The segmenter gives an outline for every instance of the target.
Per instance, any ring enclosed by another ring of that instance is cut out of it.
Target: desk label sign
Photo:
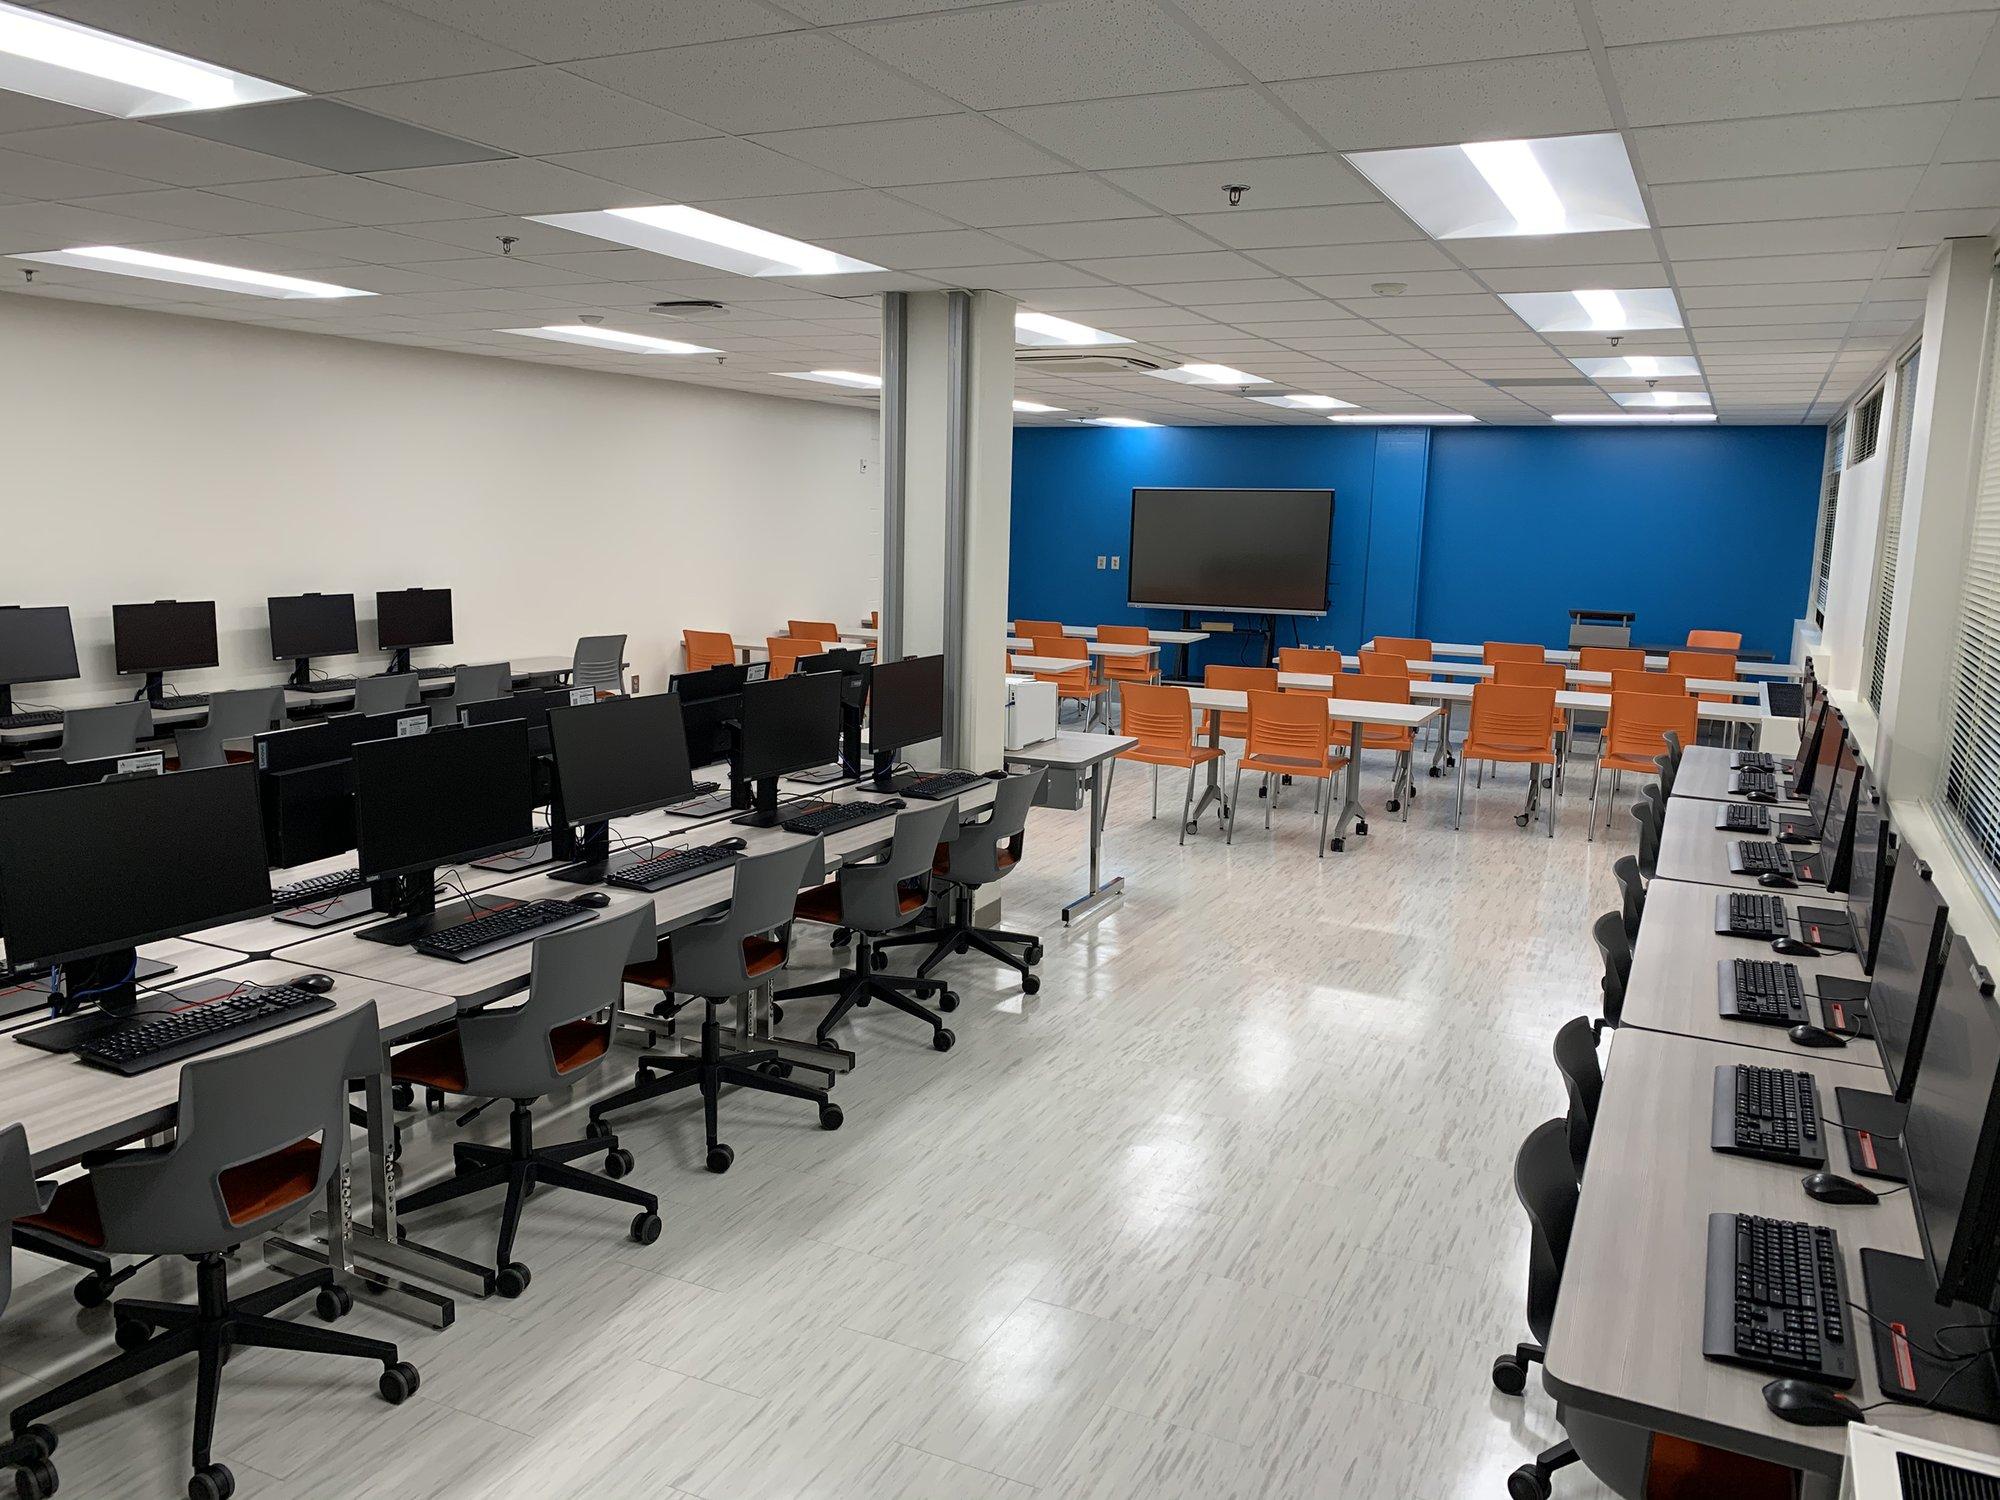
[[[426,734],[430,725],[428,714],[414,714],[398,718],[396,725],[396,738],[402,738]]]
[[[164,774],[164,752],[149,752],[118,758],[114,774],[121,776],[143,774]]]
[[[587,687],[571,687],[569,694],[569,706],[574,707],[589,705],[595,701],[596,694],[594,689]]]

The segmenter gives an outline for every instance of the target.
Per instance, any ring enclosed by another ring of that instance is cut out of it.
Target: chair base
[[[1572,1443],[1565,1441],[1539,1454],[1534,1461],[1515,1470],[1508,1478],[1508,1492],[1511,1500],[1548,1500],[1553,1491],[1550,1476],[1556,1471],[1580,1461]]]
[[[336,1287],[332,1269],[323,1267],[231,1301],[227,1288],[227,1262],[219,1253],[196,1256],[198,1300],[194,1305],[136,1300],[115,1303],[118,1343],[126,1352],[15,1408],[10,1416],[15,1446],[36,1442],[28,1430],[47,1415],[192,1355],[198,1362],[189,1495],[224,1500],[235,1488],[228,1470],[213,1462],[212,1441],[224,1366],[234,1348],[270,1348],[376,1361],[384,1368],[378,1389],[394,1405],[415,1393],[419,1382],[415,1367],[400,1361],[395,1344],[283,1321],[269,1314],[317,1289],[321,1317],[339,1317],[352,1306],[351,1296]]]
[[[530,1269],[512,1258],[522,1205],[537,1186],[560,1187],[640,1208],[630,1227],[630,1238],[643,1245],[655,1242],[661,1233],[657,1196],[589,1173],[568,1164],[580,1157],[603,1151],[608,1172],[621,1178],[633,1168],[632,1156],[618,1147],[616,1136],[607,1132],[562,1144],[538,1147],[533,1144],[531,1101],[515,1099],[510,1117],[510,1144],[506,1149],[461,1141],[453,1147],[455,1176],[399,1198],[397,1212],[402,1215],[495,1188],[506,1189],[495,1255],[495,1288],[505,1297],[515,1297],[525,1291],[531,1277]]]
[[[718,1110],[721,1088],[726,1085],[817,1103],[821,1128],[835,1130],[844,1122],[841,1107],[831,1102],[827,1090],[796,1082],[788,1076],[792,1068],[773,1050],[726,1053],[722,1050],[716,1000],[710,999],[701,1029],[701,1051],[695,1056],[642,1055],[633,1086],[592,1104],[589,1112],[592,1131],[601,1131],[603,1115],[689,1088],[699,1088],[703,1103],[707,1170],[716,1173],[726,1172],[734,1159],[733,1150],[718,1140]]]
[[[816,1029],[816,1039],[822,1047],[833,1046],[831,1031],[856,1007],[876,999],[932,1026],[935,1050],[948,1051],[955,1043],[955,1034],[944,1024],[941,1015],[918,1002],[920,997],[940,994],[940,1011],[955,1010],[958,997],[939,981],[874,971],[878,939],[869,933],[854,932],[855,968],[843,969],[832,979],[779,991],[773,998],[777,1001],[831,997],[836,1001]]]
[[[136,1260],[122,1269],[116,1267],[109,1257],[38,1229],[16,1226],[12,1234],[15,1250],[27,1251],[89,1272],[73,1287],[73,1295],[80,1307],[95,1308],[104,1305],[118,1286],[131,1278],[148,1261]]]
[[[1040,990],[1040,980],[1031,970],[1043,958],[1043,944],[1038,936],[977,927],[972,921],[972,892],[962,889],[953,903],[951,919],[936,927],[875,938],[875,950],[929,943],[933,947],[916,968],[916,977],[925,980],[946,957],[975,949],[1020,975],[1024,993],[1035,994]],[[1016,945],[1023,950],[1017,954],[1008,950]]]

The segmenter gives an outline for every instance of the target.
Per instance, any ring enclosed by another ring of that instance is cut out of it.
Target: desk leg
[[[1217,806],[1219,827],[1227,824],[1228,808],[1220,784],[1222,759],[1219,755],[1210,759],[1207,764],[1206,782],[1188,817],[1185,830],[1189,833],[1197,833],[1201,814],[1212,802]],[[1212,749],[1220,750],[1220,711],[1211,711],[1211,727],[1207,745]]]
[[[837,1074],[852,1071],[856,1065],[856,1054],[846,1049],[828,1049],[775,1034],[771,1016],[771,985],[765,984],[754,990],[748,1000],[749,1014],[745,1017],[739,1012],[739,1027],[719,1027],[719,1035],[729,1051],[776,1051],[783,1061],[827,1075],[829,1089]]]
[[[1428,773],[1431,778],[1442,777],[1445,768],[1457,762],[1451,746],[1451,728],[1455,702],[1446,698],[1440,704],[1442,711],[1438,724],[1438,736]]]
[[[1114,876],[1106,880],[1101,877],[1101,846],[1113,761],[1107,759],[1092,767],[1089,814],[1089,883],[1086,895],[1062,907],[1062,921],[1067,925],[1080,918],[1098,914],[1122,897],[1124,881],[1122,876]]]
[[[1357,721],[1350,724],[1349,761],[1343,780],[1343,802],[1329,847],[1334,852],[1343,852],[1347,829],[1351,822],[1357,834],[1364,835],[1368,832],[1364,809],[1359,798],[1359,776],[1361,765],[1363,725]]]

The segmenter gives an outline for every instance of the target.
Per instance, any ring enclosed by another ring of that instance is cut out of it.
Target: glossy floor
[[[850,1030],[863,1066],[837,1086],[846,1128],[823,1134],[807,1105],[727,1096],[723,1132],[738,1156],[726,1177],[701,1170],[699,1116],[688,1104],[638,1110],[620,1124],[667,1221],[659,1244],[631,1245],[623,1209],[544,1190],[528,1205],[519,1252],[536,1276],[520,1301],[461,1302],[457,1327],[434,1335],[362,1308],[344,1326],[398,1340],[424,1373],[421,1395],[398,1409],[379,1402],[369,1368],[253,1350],[230,1364],[216,1446],[247,1496],[308,1500],[702,1496],[704,1500],[1156,1500],[1357,1496],[1442,1500],[1504,1495],[1506,1473],[1560,1436],[1546,1395],[1508,1400],[1490,1388],[1490,1359],[1521,1337],[1527,1233],[1509,1184],[1514,1147],[1562,1102],[1548,1048],[1557,1025],[1596,1001],[1588,919],[1613,903],[1609,865],[1630,837],[1584,841],[1584,800],[1571,794],[1555,841],[1513,825],[1524,783],[1511,767],[1472,799],[1463,833],[1450,831],[1445,783],[1424,781],[1407,825],[1382,812],[1385,768],[1370,765],[1371,835],[1316,860],[1309,792],[1288,789],[1270,833],[1250,814],[1227,849],[1212,820],[1182,849],[1170,815],[1151,823],[1145,775],[1122,772],[1106,837],[1107,867],[1130,882],[1121,908],[1067,935],[1056,912],[1081,890],[1082,817],[1037,812],[1024,869],[1007,883],[1008,925],[1046,933],[1043,991],[1032,999],[977,959],[958,960],[957,1049],[936,1054],[922,1028],[875,1005]],[[193,1391],[178,1369],[70,1412],[61,1423],[63,1492],[100,1500],[180,1495]],[[0,1399],[110,1350],[110,1315],[77,1311],[63,1275],[21,1258],[22,1282],[0,1332]],[[493,1203],[417,1217],[412,1230],[443,1247],[489,1257]],[[443,1115],[411,1125],[410,1162],[434,1170],[455,1132]],[[144,1272],[137,1295],[185,1294],[185,1265]],[[1599,1500],[1606,1494],[1574,1468],[1558,1477],[1558,1496]],[[577,1134],[575,1106],[544,1115],[543,1139]],[[813,936],[802,967],[829,956]]]

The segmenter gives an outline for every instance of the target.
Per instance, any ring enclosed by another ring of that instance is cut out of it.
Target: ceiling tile
[[[430,80],[349,92],[345,101],[405,121],[525,156],[684,140],[714,133],[708,127],[554,67],[535,67]]]
[[[1274,90],[1337,150],[1450,143],[1495,138],[1527,137],[1609,129],[1613,122],[1588,53],[1574,52],[1549,56],[1367,74],[1278,84]]]
[[[1247,5],[1240,0],[1180,0],[1183,11],[1262,80],[1280,80],[1581,50],[1586,43],[1570,0],[1513,0],[1501,7],[1478,0],[1427,0],[1414,6],[1401,0],[1344,0],[1335,19],[1318,0],[1264,0]]]
[[[923,269],[934,266],[979,264],[996,265],[1037,260],[1037,254],[977,230],[957,229],[936,232],[852,237],[829,241],[829,249],[893,269]]]
[[[395,224],[400,232],[469,250],[487,251],[499,248],[499,239],[510,236],[515,242],[510,248],[515,253],[530,255],[603,250],[604,242],[588,236],[510,216],[479,216]]]
[[[56,200],[139,191],[158,186],[154,181],[7,150],[0,150],[0,192],[19,199]]]
[[[1831,166],[1856,169],[1928,163],[1952,116],[1952,105],[1938,103],[1863,110],[1848,110],[1646,128],[1632,131],[1639,166],[1651,185],[1700,180],[1784,175],[1819,171]]]
[[[1285,302],[1217,303],[1194,302],[1190,309],[1217,322],[1234,326],[1253,333],[1282,332],[1301,324],[1352,321],[1353,314],[1327,299],[1296,298]]]
[[[925,14],[987,4],[991,0],[786,0],[786,8],[814,24],[827,25]]]
[[[609,182],[546,161],[531,159],[505,159],[496,161],[400,170],[370,175],[375,180],[501,212],[523,214],[565,212],[625,206],[630,196]]]
[[[157,223],[63,204],[30,202],[0,208],[0,254],[53,250],[78,245],[103,244],[140,244],[174,236],[174,232]]]
[[[361,177],[337,173],[324,173],[315,176],[229,185],[219,190],[227,196],[289,209],[353,225],[401,224],[456,217],[479,217],[485,212],[479,208]]]
[[[1925,174],[1910,207],[1916,210],[1962,209],[2000,205],[2000,160],[1940,164],[1932,167]],[[2000,154],[2000,137],[1992,141],[1992,149]]]
[[[0,133],[52,127],[61,125],[96,121],[103,118],[92,112],[25,95],[0,91]]]
[[[1020,293],[1033,292],[1037,294],[1052,288],[1093,288],[1104,285],[1099,278],[1060,262],[1027,262],[990,266],[952,266],[925,268],[926,274],[946,285]]]
[[[173,225],[205,233],[230,235],[328,227],[330,221],[313,215],[194,189],[171,188],[78,200],[77,206]]]
[[[1004,237],[1038,254],[1060,260],[1126,255],[1165,254],[1216,249],[1216,241],[1174,219],[1154,217],[1060,224],[1012,226],[1004,230]]]
[[[1114,170],[1104,174],[1109,180],[1165,212],[1177,214],[1211,211],[1227,206],[1227,187],[1232,184],[1245,188],[1242,206],[1261,210],[1377,201],[1376,191],[1336,155],[1324,151],[1292,156],[1238,159],[1187,166],[1175,165]]]
[[[1772,220],[1900,212],[1909,203],[1923,170],[1915,166],[1780,177],[1742,177],[1719,181],[1666,184],[1655,187],[1653,194],[1656,221],[1663,226],[1741,223]]]
[[[1945,136],[1940,152],[1940,159],[1947,162],[1986,160],[1995,155],[1995,142],[2000,140],[2000,98],[1965,100],[1960,105]]]
[[[1977,237],[1993,234],[2000,216],[2000,208],[1988,207],[1974,210],[1913,210],[1903,218],[1898,237],[1899,247],[1926,245],[1948,238]]]
[[[1294,301],[1301,296],[1299,285],[1274,275],[1254,279],[1154,284],[1149,290],[1162,300],[1179,305],[1227,302],[1240,304]]]
[[[1150,216],[1149,206],[1085,173],[1056,173],[1036,176],[912,185],[898,189],[897,196],[971,226],[989,228]]]
[[[1611,46],[1768,30],[1779,26],[1800,27],[1980,8],[1987,0],[1788,0],[1777,8],[1736,0],[1682,0],[1669,7],[1652,0],[1595,0],[1595,9],[1605,43]]]
[[[1660,287],[1668,284],[1668,275],[1659,263],[1651,261],[1596,265],[1544,266],[1509,268],[1484,267],[1479,273],[1483,281],[1496,292],[1557,291],[1586,287],[1618,290]]]
[[[1238,279],[1256,274],[1257,266],[1238,255],[1226,252],[1122,257],[1078,262],[1082,268],[1111,282],[1140,286],[1150,283]]]
[[[1562,265],[1612,265],[1651,262],[1657,259],[1657,249],[1651,231],[1634,230],[1544,237],[1517,237],[1453,242],[1453,252],[1469,267],[1515,268]]]
[[[1385,281],[1401,281],[1406,287],[1405,295],[1413,297],[1478,292],[1479,284],[1469,275],[1458,270],[1409,272],[1394,276],[1372,273],[1300,277],[1300,283],[1322,295],[1330,297],[1348,297],[1370,295],[1375,284]]]
[[[251,241],[311,253],[324,253],[366,263],[397,264],[450,261],[463,258],[463,250],[436,241],[369,226],[281,233],[256,237]]]
[[[952,220],[875,189],[845,189],[833,191],[702,202],[694,204],[736,220],[795,237],[814,240],[828,237],[904,233],[955,228]]]
[[[1675,258],[1676,276],[1682,286],[1759,282],[1778,283],[1813,280],[1830,281],[1872,278],[1883,261],[1879,250],[1836,253],[1707,259],[1679,256]]]
[[[607,189],[598,207],[629,206],[644,202],[690,202],[838,189],[847,186],[841,179],[748,141],[726,137],[570,154],[549,158],[550,163],[601,178],[619,187]],[[523,212],[543,212],[551,210],[519,209]]]
[[[1261,249],[1250,257],[1262,267],[1284,275],[1312,276],[1386,272],[1393,276],[1408,272],[1450,269],[1451,261],[1432,242],[1411,240],[1348,245]]]
[[[314,175],[318,168],[207,140],[137,121],[99,120],[90,123],[19,132],[6,137],[7,149],[179,186],[202,186]]]
[[[1675,258],[1715,258],[1735,255],[1762,256],[1887,249],[1898,224],[1894,215],[1863,216],[1675,228],[1662,231],[1670,254]]]
[[[1253,89],[1242,87],[998,110],[991,117],[1075,163],[1088,168],[1148,166],[1309,151],[1317,144]]]
[[[858,182],[880,187],[1000,178],[1066,170],[1066,165],[982,116],[959,114],[913,120],[891,121],[774,133],[755,138],[758,144]],[[760,187],[752,192],[776,191]]]
[[[1185,216],[1187,223],[1222,243],[1237,248],[1265,248],[1332,245],[1418,239],[1417,233],[1399,211],[1380,203],[1307,208],[1271,209],[1238,208],[1221,212]]]
[[[542,61],[556,62],[691,44],[791,29],[797,24],[779,10],[754,0],[676,0],[660,4],[635,4],[630,0],[569,0],[553,5],[544,0],[397,0],[401,7],[495,42]]]

